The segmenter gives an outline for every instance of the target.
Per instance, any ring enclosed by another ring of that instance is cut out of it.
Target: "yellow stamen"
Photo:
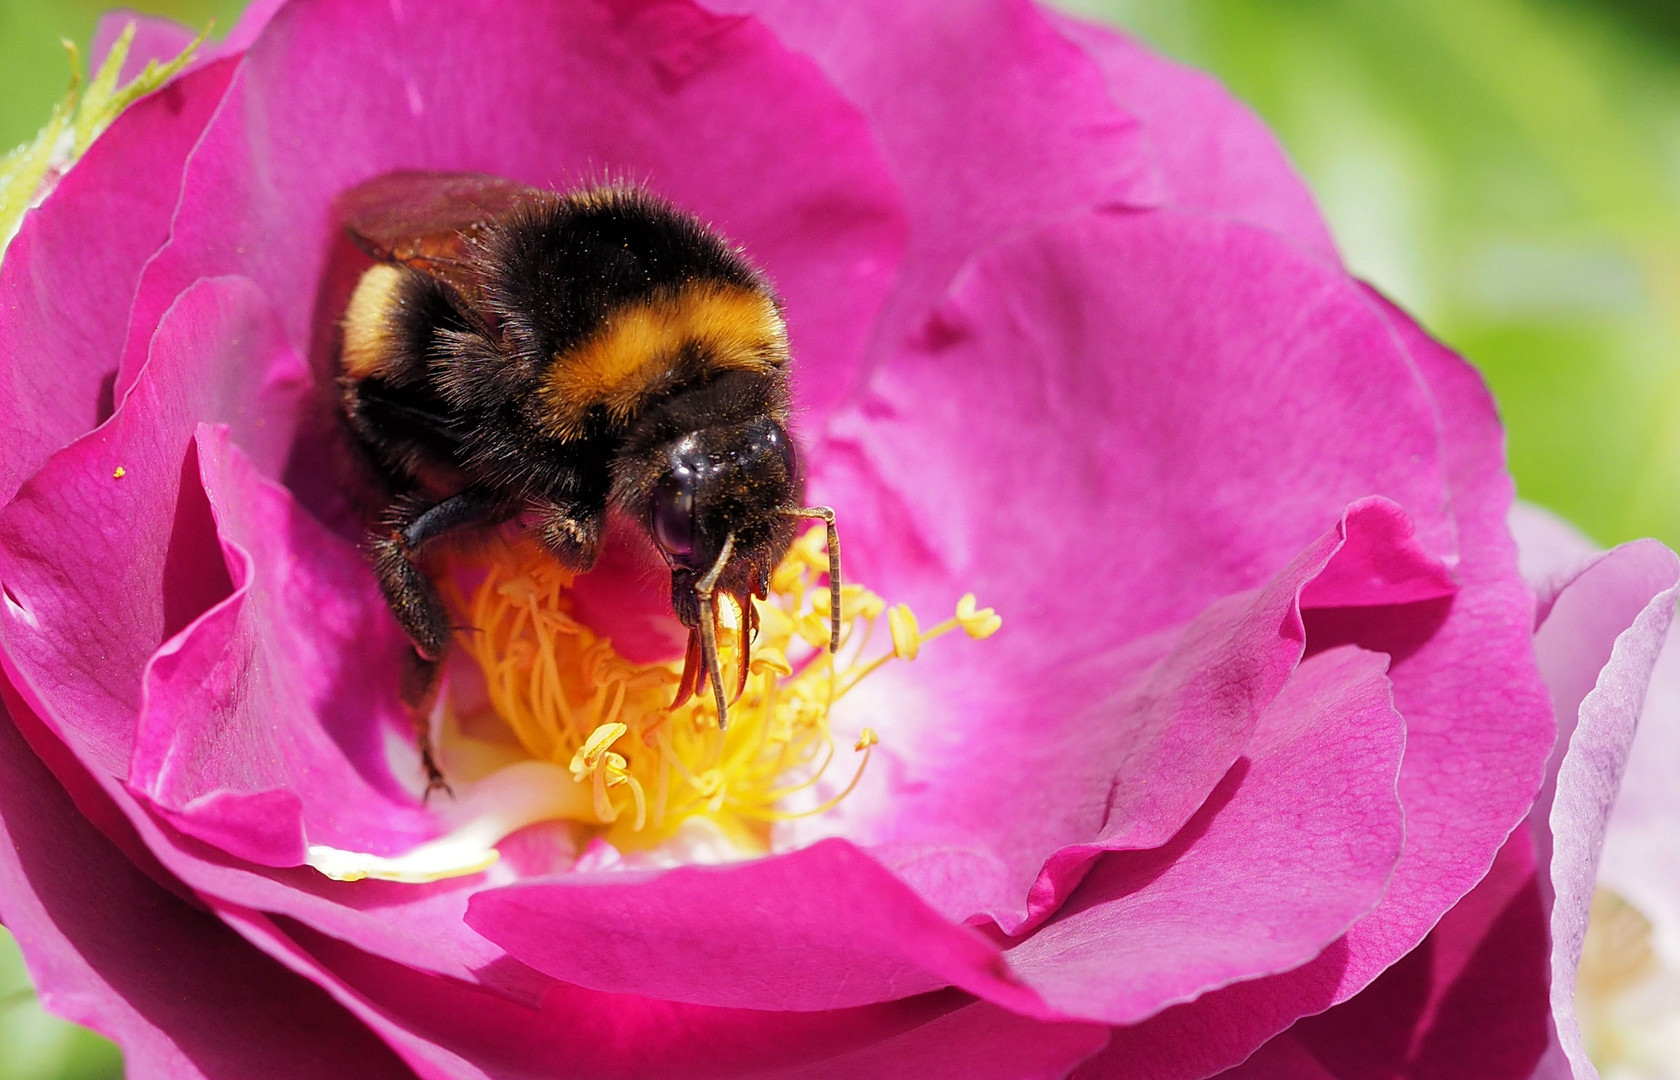
[[[972,639],[982,640],[993,635],[1002,626],[1002,619],[990,608],[977,609],[975,595],[971,593],[964,595],[957,604],[955,620]]]
[[[914,614],[907,605],[899,604],[892,607],[888,613],[890,630],[893,643],[893,654],[899,658],[909,661],[915,659],[918,654],[921,640],[919,627]]]
[[[599,725],[573,757],[570,767],[575,779],[582,779],[580,773],[593,770],[611,744],[628,732],[628,725],[616,722]]]
[[[976,611],[972,594],[959,603],[956,617],[924,633],[907,605],[888,608],[881,596],[853,583],[841,589],[842,649],[838,658],[829,652],[829,602],[822,528],[803,534],[771,576],[770,597],[755,602],[759,624],[743,693],[729,708],[729,730],[720,733],[712,695],[696,695],[678,709],[668,708],[681,671],[678,663],[633,664],[572,615],[571,574],[526,537],[493,546],[460,577],[479,580],[470,597],[446,583],[446,593],[463,630],[458,643],[482,670],[489,707],[534,758],[564,767],[580,790],[564,802],[569,815],[623,852],[650,848],[672,837],[688,818],[706,817],[740,848],[768,850],[770,822],[826,811],[855,789],[880,736],[866,727],[855,742],[862,757],[849,783],[811,809],[787,810],[778,804],[800,791],[833,792],[819,786],[836,751],[829,708],[863,678],[893,658],[915,659],[922,644],[959,626],[976,638],[994,632],[999,619],[990,609]],[[718,647],[727,686],[734,687],[739,661],[739,634],[719,634]],[[875,622],[885,613],[893,637],[892,652],[862,661]],[[741,614],[732,603],[719,603],[725,629],[740,626]]]

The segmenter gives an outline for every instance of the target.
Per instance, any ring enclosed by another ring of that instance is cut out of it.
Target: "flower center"
[[[574,577],[528,537],[493,546],[472,596],[446,589],[464,630],[457,643],[482,671],[488,705],[534,758],[561,766],[588,797],[564,800],[565,814],[622,852],[655,848],[691,819],[706,818],[741,851],[766,852],[772,822],[826,811],[855,790],[879,737],[866,727],[854,747],[861,754],[847,784],[836,794],[796,811],[785,807],[790,797],[817,789],[837,756],[829,712],[858,683],[892,659],[914,660],[922,644],[959,628],[975,639],[989,637],[1002,623],[992,609],[978,609],[972,594],[962,598],[953,617],[924,632],[907,605],[888,608],[880,596],[856,584],[842,586],[842,649],[830,655],[829,598],[822,530],[811,530],[798,539],[772,577],[768,598],[756,603],[760,626],[739,699],[729,707],[729,729],[720,732],[713,697],[701,694],[672,709],[680,664],[632,662],[574,616],[570,587]],[[718,641],[726,688],[741,685],[738,633],[722,633]],[[871,637],[881,616],[886,613],[892,649],[867,660]],[[721,618],[728,629],[738,629],[741,613],[725,600]]]

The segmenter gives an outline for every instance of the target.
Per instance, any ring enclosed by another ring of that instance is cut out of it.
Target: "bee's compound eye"
[[[798,476],[798,460],[793,442],[781,428],[773,425],[772,430],[771,440],[784,465],[788,477],[792,480]]]
[[[749,429],[746,445],[749,458],[755,462],[762,461],[779,460],[790,482],[797,474],[798,466],[796,453],[793,443],[781,426],[772,420],[762,420]]]
[[[650,526],[654,540],[669,557],[681,560],[693,552],[695,544],[694,501],[695,474],[687,470],[678,470],[666,474],[655,490],[652,501]]]

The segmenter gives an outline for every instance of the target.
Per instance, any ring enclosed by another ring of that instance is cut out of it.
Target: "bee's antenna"
[[[831,605],[831,654],[838,651],[841,633],[841,574],[840,547],[833,508],[828,507],[806,507],[783,511],[787,515],[801,518],[822,519],[826,526],[826,547],[829,558],[829,581]]]
[[[727,536],[717,559],[711,568],[694,586],[699,605],[699,629],[703,658],[714,692],[717,707],[720,732],[727,729],[727,703],[721,677],[721,667],[716,640],[715,609],[713,597],[716,584],[733,552],[734,535],[732,531]]]

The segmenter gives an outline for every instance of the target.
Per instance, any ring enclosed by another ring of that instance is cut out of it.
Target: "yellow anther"
[[[791,674],[793,669],[781,649],[772,646],[761,648],[754,652],[748,670],[755,675],[769,674],[778,678]]]
[[[878,744],[880,740],[877,733],[871,728],[866,727],[861,731],[854,748],[857,751],[864,751]]]
[[[1002,624],[1002,620],[991,607],[976,609],[977,600],[972,592],[959,599],[956,609],[956,620],[963,630],[973,639],[982,640],[996,633]]]
[[[899,658],[907,661],[916,659],[921,642],[920,630],[915,615],[907,605],[897,604],[887,612],[893,645],[893,654]]]
[[[118,465],[120,466],[115,467],[112,473],[113,479],[120,479],[125,476],[127,471],[125,467]]]
[[[581,781],[601,763],[603,754],[609,746],[628,732],[627,724],[614,722],[598,726],[573,756],[569,766],[574,779]],[[609,757],[618,758],[620,771],[627,764],[621,755],[613,754]]]
[[[615,722],[601,725],[592,732],[581,751],[587,757],[592,757],[598,755],[602,749],[609,746],[629,731],[626,724]]]
[[[853,584],[843,584],[841,590],[841,613],[843,621],[852,621],[860,618],[868,620],[878,618],[886,604],[880,596],[861,586]],[[818,611],[824,618],[828,617],[830,600],[820,595],[813,598],[819,603]]]
[[[806,612],[798,618],[794,625],[798,637],[812,647],[826,649],[831,639],[831,625],[827,615],[813,612]]]

